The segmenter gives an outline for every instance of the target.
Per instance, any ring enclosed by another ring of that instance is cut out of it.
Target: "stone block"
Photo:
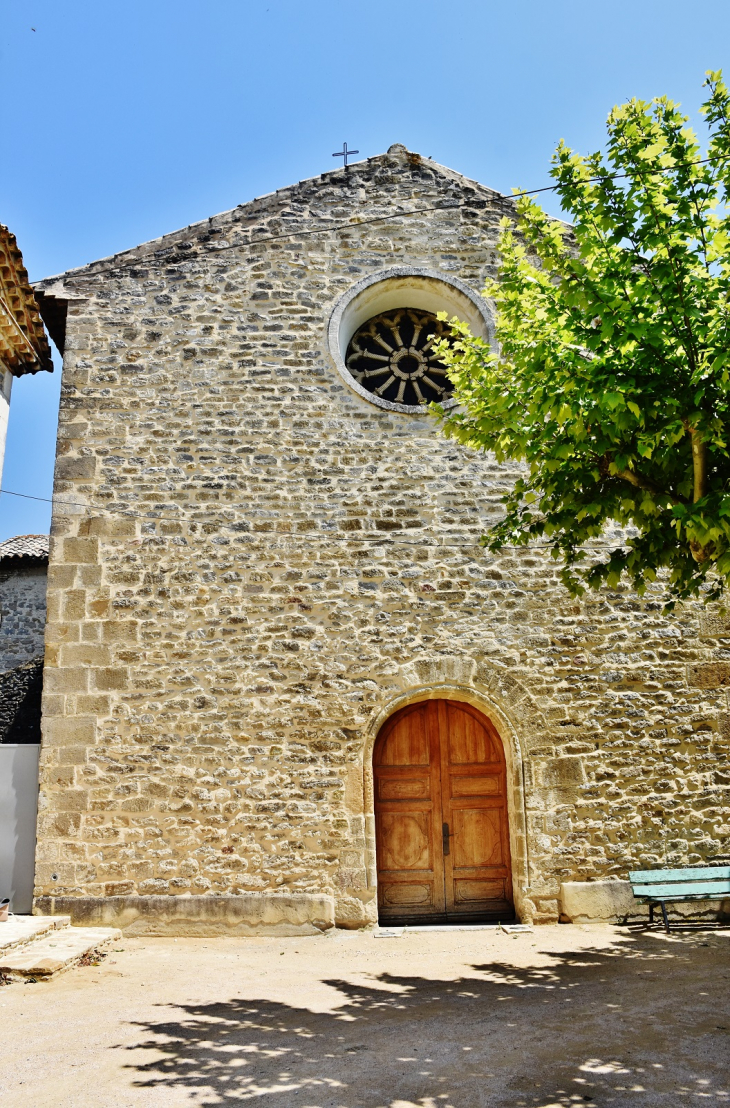
[[[89,796],[86,790],[80,789],[62,788],[58,793],[55,799],[55,807],[57,811],[69,813],[79,813],[87,810],[89,806]]]
[[[96,517],[87,520],[84,531],[90,535],[108,538],[136,538],[138,525],[136,520],[108,516]]]
[[[689,666],[689,684],[697,688],[710,689],[730,686],[730,662],[719,661]]]
[[[131,936],[241,936],[258,934],[285,935],[314,934],[331,929],[335,924],[335,902],[332,896],[301,893],[274,894],[248,893],[237,895],[215,896],[155,896],[62,897],[38,896],[34,903],[34,914],[71,916],[73,926],[115,926]]]
[[[625,880],[600,880],[584,882],[563,882],[560,888],[560,913],[574,923],[586,922],[615,921],[630,915],[643,914],[641,903],[635,900],[630,883]]]
[[[64,621],[76,621],[85,619],[86,615],[86,589],[68,589],[63,592],[62,597],[62,612]]]
[[[708,638],[726,637],[730,636],[730,618],[727,614],[723,615],[717,611],[705,609],[700,615],[699,620],[701,637]]]
[[[93,674],[94,687],[101,691],[107,691],[123,689],[127,686],[128,680],[128,671],[123,668],[109,668],[96,670]]]
[[[73,667],[61,668],[55,668],[49,667],[44,670],[44,692],[69,693],[86,692],[88,688],[89,669]]]
[[[109,648],[95,643],[70,643],[61,647],[59,666],[85,666],[104,667],[110,664],[110,657]]]
[[[560,789],[574,787],[585,783],[585,773],[583,761],[579,756],[564,756],[545,761],[543,768],[543,778],[546,785]]]
[[[378,920],[377,902],[373,899],[366,903],[355,897],[347,896],[338,896],[335,901],[335,923],[338,928],[349,929],[360,929],[374,926]]]
[[[92,715],[98,718],[106,716],[109,712],[110,706],[110,697],[105,694],[95,693],[93,694],[81,694],[76,696],[75,700],[77,712],[81,715]]]
[[[62,558],[64,562],[73,564],[96,563],[98,559],[98,539],[90,537],[83,538],[66,538],[62,540],[63,551]]]
[[[89,479],[94,477],[96,470],[96,459],[92,457],[86,457],[76,458],[67,456],[58,458],[56,463],[55,476],[55,481],[69,481],[79,479]]]
[[[92,717],[69,716],[44,719],[43,724],[43,740],[50,745],[71,745],[76,746],[80,744],[90,745],[95,742],[96,734],[96,720]]]
[[[54,643],[59,644],[78,642],[80,637],[80,628],[82,625],[78,622],[52,622],[48,621],[46,625],[46,644]]]
[[[137,642],[139,635],[139,625],[137,621],[133,620],[107,620],[102,625],[102,637],[105,642],[114,643],[128,643]]]
[[[58,753],[58,766],[66,765],[77,766],[85,765],[88,761],[88,746],[83,745],[77,746],[65,746],[61,747]]]
[[[80,624],[81,640],[84,643],[96,644],[101,641],[101,630],[102,624],[98,621],[87,619]]]

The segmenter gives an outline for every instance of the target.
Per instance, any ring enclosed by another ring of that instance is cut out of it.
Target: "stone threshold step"
[[[516,924],[487,923],[483,924],[459,924],[411,925],[396,927],[390,927],[384,926],[376,928],[373,933],[375,938],[399,937],[407,933],[452,932],[465,932],[481,931],[504,932],[508,934],[530,933],[534,930],[530,925]]]
[[[16,915],[11,914],[6,922],[0,924],[0,957],[14,950],[29,944],[39,937],[50,932],[67,928],[70,924],[72,918],[68,915],[46,916]]]
[[[84,955],[109,942],[121,940],[122,934],[120,930],[113,928],[66,927],[57,931],[42,935],[24,947],[0,956],[0,973],[13,978],[33,978],[46,980],[75,965]]]

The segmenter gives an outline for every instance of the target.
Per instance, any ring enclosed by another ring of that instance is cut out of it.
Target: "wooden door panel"
[[[480,776],[470,776],[456,775],[451,773],[451,798],[482,796],[499,796],[502,790],[502,784],[501,775],[495,774]]]
[[[432,870],[434,861],[433,838],[431,831],[431,813],[427,811],[420,812],[398,811],[383,811],[379,816],[380,840],[382,844],[381,861],[381,868],[386,871]]]
[[[455,869],[465,867],[469,868],[503,866],[502,821],[502,809],[479,808],[459,809],[454,810],[452,815],[453,825],[453,865]]]
[[[483,725],[470,714],[451,704],[446,701],[445,709],[448,738],[447,746],[450,765],[479,765],[499,763],[500,759],[491,738]]]
[[[376,828],[376,847],[378,863],[378,896],[380,916],[385,920],[444,916],[443,854],[442,850],[440,766],[437,719],[432,704],[428,702],[405,709],[389,720],[379,738],[374,753]]]
[[[506,769],[501,741],[487,720],[468,705],[435,699],[401,710],[386,723],[376,743],[374,754],[376,837],[379,912],[382,921],[500,918],[511,917],[511,884],[506,795]],[[444,823],[450,834],[443,835]]]
[[[384,740],[377,748],[378,764],[384,766],[429,766],[431,758],[429,729],[427,723],[428,705],[418,705],[414,710],[410,710],[391,727]]]
[[[431,791],[431,783],[430,776],[415,778],[381,776],[378,780],[377,796],[381,800],[420,799],[430,799]]]
[[[381,908],[397,917],[413,913],[420,917],[427,913],[443,913],[443,906],[440,897],[436,898],[434,894],[434,882],[390,882],[384,879],[382,886],[380,901]]]
[[[473,907],[475,902],[495,900],[502,901],[506,900],[505,891],[505,879],[500,879],[483,881],[475,880],[456,879],[454,883],[455,887],[455,902],[457,906],[466,905]]]
[[[506,770],[501,742],[485,718],[469,706],[445,701],[441,707],[440,722],[442,761],[442,818],[449,828],[449,852],[444,860],[446,915],[475,918],[506,917],[511,913],[511,885],[506,795]]]

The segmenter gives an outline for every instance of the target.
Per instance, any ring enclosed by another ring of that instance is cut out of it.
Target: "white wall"
[[[33,896],[38,790],[38,771],[39,745],[0,745],[0,898],[10,897],[10,911],[19,914],[31,913]]]
[[[0,366],[0,483],[2,478],[5,449],[7,434],[12,383],[13,378],[9,371],[4,372]]]

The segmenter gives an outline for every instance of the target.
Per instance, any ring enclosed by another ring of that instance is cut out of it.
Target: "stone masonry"
[[[561,882],[625,877],[630,867],[694,863],[729,855],[730,619],[690,604],[664,617],[659,591],[642,599],[621,588],[575,602],[562,589],[553,563],[540,547],[488,556],[478,544],[515,472],[442,439],[429,416],[384,410],[353,392],[334,369],[326,330],[337,301],[359,280],[396,266],[429,267],[478,291],[497,271],[497,226],[512,204],[487,188],[396,146],[383,155],[287,188],[164,238],[40,284],[41,302],[68,307],[50,564],[36,892],[40,906],[109,903],[111,916],[148,904],[211,904],[213,898],[310,903],[345,927],[376,919],[371,760],[377,729],[394,709],[434,695],[469,701],[491,718],[504,741],[510,776],[510,814],[517,909],[523,919],[556,920]]]
[[[41,700],[46,610],[46,593],[48,537],[44,535],[18,536],[0,544],[0,743],[40,743]]]

